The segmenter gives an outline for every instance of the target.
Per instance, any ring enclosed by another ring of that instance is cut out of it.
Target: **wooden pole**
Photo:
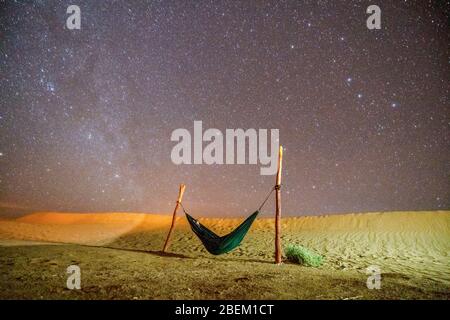
[[[278,167],[276,179],[276,203],[275,226],[275,264],[281,264],[282,260],[281,253],[281,244],[280,235],[281,229],[280,225],[281,215],[281,198],[280,189],[281,183],[282,161],[283,149],[281,145],[279,148]]]
[[[173,215],[170,229],[167,236],[162,252],[165,252],[169,245],[169,241],[175,225],[176,217],[177,210],[178,210],[186,187],[184,184],[180,184],[178,197],[177,200],[175,208],[173,212]]]

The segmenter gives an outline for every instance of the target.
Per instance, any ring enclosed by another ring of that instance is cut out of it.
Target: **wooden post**
[[[281,217],[281,196],[280,191],[281,181],[282,161],[283,149],[281,145],[279,148],[278,167],[276,179],[276,203],[275,226],[275,264],[281,264],[282,260],[280,233],[281,231],[280,223]]]
[[[184,184],[180,184],[178,197],[177,200],[175,208],[173,212],[173,215],[170,229],[167,236],[162,252],[165,252],[168,247],[170,238],[173,231],[176,219],[176,214],[182,200],[182,199],[185,189],[186,186]]]

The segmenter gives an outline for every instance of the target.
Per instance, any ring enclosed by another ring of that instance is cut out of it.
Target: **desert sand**
[[[450,299],[450,211],[392,212],[282,218],[282,244],[300,244],[324,256],[326,261],[319,269],[286,262],[281,265],[273,265],[274,242],[273,219],[258,217],[240,247],[230,253],[219,256],[210,255],[191,231],[184,216],[179,213],[169,252],[164,254],[160,252],[172,218],[167,214],[99,213],[35,213],[16,219],[0,219],[0,298],[5,299],[268,299]],[[218,234],[224,234],[240,223],[241,219],[204,218],[199,220]],[[82,277],[81,291],[66,289],[66,268],[73,264],[80,265]],[[381,289],[368,290],[366,268],[372,265],[379,266],[382,272]]]

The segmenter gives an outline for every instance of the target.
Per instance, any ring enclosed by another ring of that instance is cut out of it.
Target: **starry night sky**
[[[176,199],[179,183],[188,184],[183,203],[195,215],[241,216],[254,211],[274,184],[275,176],[260,176],[260,165],[174,165],[169,157],[175,142],[170,141],[171,132],[179,127],[193,130],[193,120],[203,120],[203,128],[258,128],[280,128],[280,140],[285,149],[282,197],[284,215],[298,215],[395,210],[450,209],[449,2],[440,1],[244,1],[8,1],[0,3],[0,207],[18,209],[68,211],[91,211],[170,212]],[[366,8],[371,4],[379,5],[382,12],[382,30],[368,30]],[[81,30],[68,30],[65,26],[70,3],[81,7]],[[273,214],[273,200],[265,209],[265,215]]]

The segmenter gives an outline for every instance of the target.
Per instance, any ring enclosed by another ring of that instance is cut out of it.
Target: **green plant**
[[[285,250],[285,254],[288,260],[302,265],[314,267],[319,267],[323,262],[323,257],[320,255],[302,246],[293,244],[288,244]]]

